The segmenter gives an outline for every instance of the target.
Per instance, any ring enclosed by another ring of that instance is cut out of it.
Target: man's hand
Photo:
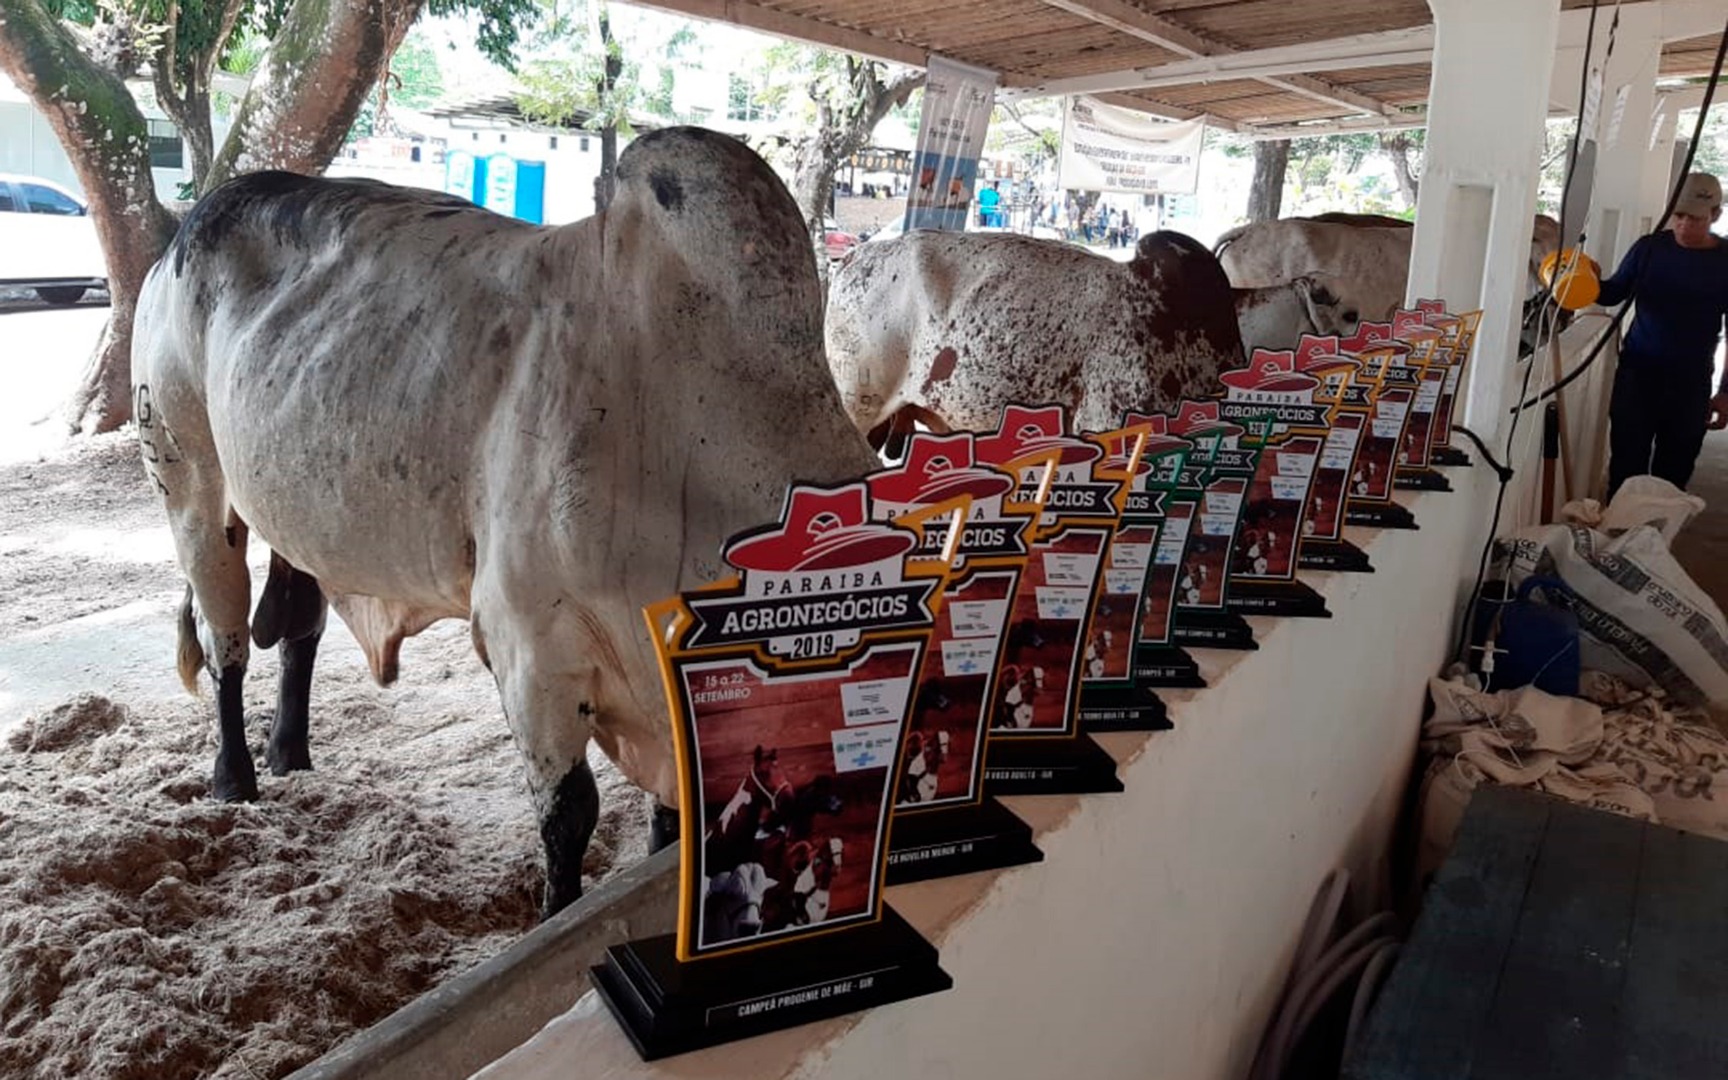
[[[1719,430],[1728,429],[1728,391],[1723,391],[1715,395],[1710,402],[1711,415],[1708,425],[1709,430]]]

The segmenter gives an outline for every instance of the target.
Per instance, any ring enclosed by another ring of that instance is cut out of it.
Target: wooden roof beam
[[[1231,53],[1230,49],[1165,18],[1151,14],[1122,0],[1041,0],[1045,4],[1112,28],[1191,59],[1196,59]],[[1272,86],[1351,111],[1383,116],[1396,115],[1396,109],[1363,94],[1333,86],[1306,74],[1282,77],[1265,77],[1258,80]]]
[[[1426,127],[1427,121],[1425,115],[1397,119],[1375,116],[1290,124],[1241,125],[1237,133],[1256,141],[1303,138],[1328,135],[1407,130]]]
[[[1402,115],[1401,110],[1359,92],[1334,85],[1323,80],[1308,75],[1293,75],[1282,77],[1268,77],[1261,80],[1269,85],[1292,92],[1322,103],[1334,105],[1349,111],[1364,113],[1377,116],[1394,117]]]
[[[1429,25],[1408,29],[1352,36],[1264,49],[1222,53],[1134,69],[1076,77],[1039,80],[1014,96],[1052,96],[1072,94],[1094,94],[1116,90],[1139,90],[1269,76],[1430,63],[1435,30]]]
[[[1112,28],[1141,40],[1189,58],[1204,57],[1220,50],[1216,44],[1170,20],[1149,13],[1123,0],[1041,0],[1044,4]]]
[[[1208,127],[1233,132],[1239,129],[1235,123],[1225,118],[1137,97],[1123,93],[1107,92],[1095,95],[1097,99],[1105,103],[1175,121],[1189,120],[1204,115]]]
[[[734,25],[796,42],[826,46],[870,58],[922,69],[926,66],[929,52],[923,47],[801,16],[789,14],[739,0],[629,0],[633,6],[652,8],[690,17]]]

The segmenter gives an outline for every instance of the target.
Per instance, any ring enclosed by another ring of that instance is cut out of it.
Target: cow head
[[[1295,277],[1291,285],[1315,334],[1322,336],[1349,336],[1355,333],[1363,318],[1358,305],[1340,295],[1340,291],[1317,273]]]

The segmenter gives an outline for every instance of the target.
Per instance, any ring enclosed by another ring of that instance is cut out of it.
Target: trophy
[[[973,435],[913,434],[902,462],[868,477],[873,517],[890,521],[929,512],[964,496],[968,504],[921,676],[914,690],[887,869],[890,885],[1041,860],[1028,825],[984,791],[985,746],[1011,611],[1029,552],[1028,534],[1035,527],[1040,508],[1035,489],[1030,502],[1016,502],[1017,479],[1009,473],[974,463]],[[939,557],[954,537],[936,521],[923,528],[923,551]]]
[[[681,872],[677,933],[613,945],[593,974],[595,984],[645,1059],[664,1056],[950,987],[933,947],[881,900],[893,807],[903,776],[907,720],[949,572],[953,544],[920,558],[921,528],[942,519],[955,538],[968,502],[963,496],[891,524],[872,520],[865,482],[832,487],[794,485],[778,522],[731,538],[721,554],[739,575],[646,608],[672,716],[680,794]]]

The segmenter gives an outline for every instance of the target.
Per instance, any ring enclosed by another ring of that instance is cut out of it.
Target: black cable
[[[1469,664],[1468,646],[1480,594],[1498,532],[1505,501],[1513,474],[1509,468],[1502,466],[1496,469],[1498,479],[1493,513],[1479,558],[1474,583],[1468,594],[1453,659]],[[1560,252],[1564,253],[1566,238],[1566,207],[1574,181],[1583,125],[1583,104],[1588,93],[1595,29],[1600,0],[1592,0],[1579,79],[1580,116],[1572,137],[1560,206]],[[1559,310],[1555,291],[1560,277],[1558,257],[1555,269],[1534,313],[1536,333],[1534,341],[1544,342],[1544,322],[1549,312]],[[1507,435],[1505,453],[1508,462],[1513,459],[1516,433],[1522,412],[1514,411]],[[1520,400],[1527,394],[1530,378],[1537,366],[1536,357],[1539,345],[1532,352],[1517,395]],[[1613,43],[1611,38],[1603,63],[1604,72]],[[1549,333],[1558,332],[1550,325]]]
[[[1684,162],[1664,210],[1650,235],[1660,233],[1671,216],[1687,177],[1690,173],[1708,114],[1712,106],[1714,92],[1728,53],[1728,23],[1725,24],[1709,81],[1705,84],[1704,95]],[[1636,298],[1637,281],[1635,276],[1631,292],[1614,311],[1608,325],[1584,359],[1569,373],[1534,398],[1524,401],[1512,408],[1514,414],[1533,407],[1557,393],[1579,377],[1593,364],[1609,340],[1618,333],[1625,316]]]
[[[1516,473],[1513,469],[1498,462],[1483,441],[1475,432],[1461,424],[1452,424],[1450,430],[1465,436],[1476,446],[1483,459],[1487,462],[1502,482],[1510,481]]]

